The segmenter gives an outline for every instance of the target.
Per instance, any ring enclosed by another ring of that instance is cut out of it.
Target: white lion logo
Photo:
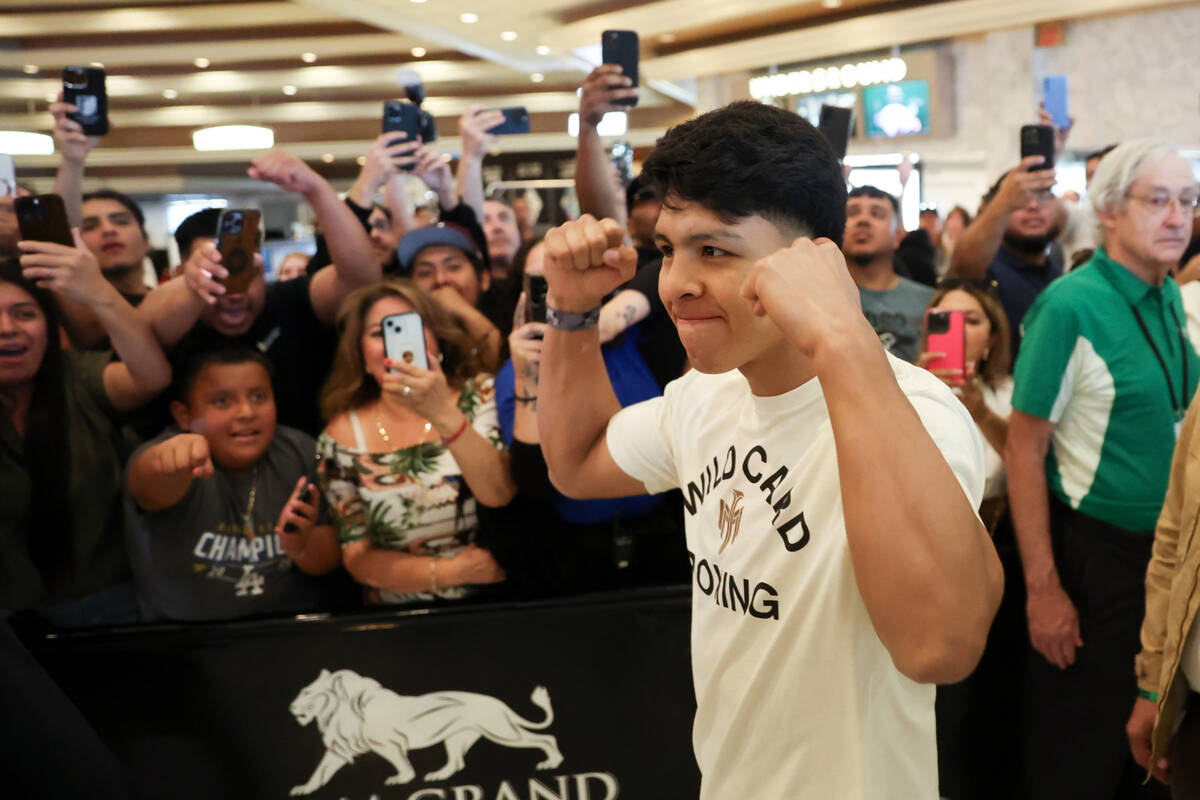
[[[385,780],[385,784],[406,784],[417,774],[407,758],[408,751],[444,743],[448,758],[445,766],[425,776],[425,781],[441,781],[463,769],[465,753],[481,736],[506,747],[542,749],[548,757],[537,765],[538,770],[554,769],[564,761],[554,736],[535,732],[552,726],[554,716],[547,688],[539,686],[531,693],[531,701],[545,712],[546,718],[538,724],[523,718],[499,700],[483,694],[456,691],[439,692],[417,696],[404,696],[382,687],[379,682],[349,670],[328,671],[323,669],[317,679],[303,689],[288,708],[303,727],[315,719],[327,750],[307,783],[293,788],[290,795],[308,795],[325,785],[340,768],[372,750],[394,766],[396,773]]]

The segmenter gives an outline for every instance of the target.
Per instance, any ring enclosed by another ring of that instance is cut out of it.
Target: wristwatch
[[[559,311],[549,306],[546,310],[546,323],[551,327],[563,331],[572,332],[588,330],[598,325],[600,316],[601,306],[597,306],[585,312]]]

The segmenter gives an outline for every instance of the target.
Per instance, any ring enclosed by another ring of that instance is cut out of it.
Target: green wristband
[[[1157,703],[1159,698],[1158,692],[1145,690],[1140,688],[1138,690],[1138,697],[1149,701]]]

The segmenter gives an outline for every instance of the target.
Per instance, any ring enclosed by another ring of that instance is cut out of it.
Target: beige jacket
[[[1152,555],[1146,578],[1146,612],[1141,632],[1142,652],[1135,658],[1139,688],[1158,693],[1158,715],[1153,735],[1153,762],[1165,754],[1187,695],[1187,687],[1179,668],[1185,641],[1200,603],[1200,538],[1196,532],[1200,517],[1200,405],[1200,401],[1192,403],[1185,419],[1172,461],[1169,486],[1156,529]]]

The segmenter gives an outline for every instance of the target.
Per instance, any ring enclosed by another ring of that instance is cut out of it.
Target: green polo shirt
[[[1103,247],[1098,247],[1089,262],[1053,283],[1041,293],[1023,321],[1024,337],[1015,370],[1014,409],[1057,424],[1045,464],[1050,490],[1064,502],[1083,513],[1131,531],[1153,532],[1163,502],[1176,438],[1176,423],[1186,411],[1200,376],[1200,362],[1187,337],[1185,315],[1178,286],[1169,276],[1161,287],[1148,285],[1109,257]],[[1163,359],[1166,375],[1147,338],[1147,334]],[[1138,325],[1134,309],[1141,315],[1147,333]]]

